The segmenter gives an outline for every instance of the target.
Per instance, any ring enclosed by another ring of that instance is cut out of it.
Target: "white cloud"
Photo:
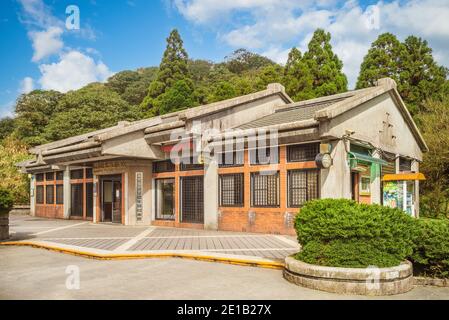
[[[311,1],[281,0],[237,0],[233,1],[211,0],[174,0],[174,7],[188,20],[196,25],[209,28],[216,31],[219,39],[234,48],[245,47],[266,55],[276,61],[285,62],[290,48],[295,45],[303,51],[307,49],[307,44],[315,28],[323,28],[331,33],[333,49],[344,63],[344,71],[348,77],[350,88],[355,85],[361,63],[371,44],[381,33],[390,32],[398,36],[401,41],[408,35],[416,35],[425,38],[434,50],[434,55],[439,63],[449,66],[449,57],[446,53],[449,48],[449,0],[397,0],[386,2],[380,0],[370,8],[363,8],[357,0],[347,2],[334,0]],[[370,25],[370,20],[373,16],[369,14],[373,8],[377,10],[379,19]]]
[[[36,62],[47,57],[60,52],[64,45],[63,40],[62,42],[61,37],[63,30],[59,27],[49,27],[47,30],[38,32],[36,31],[29,32],[29,35],[32,41],[34,52],[32,59],[33,62]]]
[[[39,81],[43,89],[50,90],[56,90],[61,92],[65,92],[78,89],[92,82],[103,82],[113,74],[105,64],[100,61],[97,62],[92,58],[78,51],[72,51],[62,54],[59,62],[50,64],[42,64],[39,66],[42,76]]]
[[[23,9],[19,17],[21,22],[32,27],[37,27],[43,29],[47,28],[51,26],[61,26],[64,24],[62,22],[52,15],[51,10],[42,0],[17,0],[21,4]]]
[[[24,92],[25,94],[31,92],[34,88],[34,80],[30,77],[25,77],[21,82],[20,84],[19,93],[23,94]]]

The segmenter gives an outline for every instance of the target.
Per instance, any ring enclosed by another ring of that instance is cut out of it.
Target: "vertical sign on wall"
[[[136,220],[138,221],[142,221],[143,209],[142,193],[143,185],[143,172],[136,172]]]

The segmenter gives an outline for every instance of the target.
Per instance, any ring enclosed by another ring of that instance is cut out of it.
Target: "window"
[[[170,160],[163,160],[165,161],[161,161],[153,162],[153,173],[172,172],[176,171],[175,170],[175,167],[174,163]]]
[[[86,179],[92,179],[93,177],[93,169],[91,168],[87,168],[86,171]]]
[[[314,144],[292,145],[287,147],[287,158],[288,162],[314,161],[316,156],[319,152],[319,144],[317,143],[312,143]]]
[[[265,148],[261,148],[253,149],[249,150],[250,159],[250,163],[253,165],[275,164],[279,163],[279,147],[268,147],[268,146]]]
[[[192,176],[190,177],[182,177],[180,181],[181,183],[181,222],[198,223],[204,223],[204,187],[203,176]]]
[[[279,171],[273,174],[256,172],[251,174],[251,207],[279,207]]]
[[[402,172],[408,172],[412,171],[411,167],[412,165],[412,161],[413,160],[401,157],[400,156],[399,163],[399,170]]]
[[[199,163],[198,162],[196,157],[191,156],[190,158],[181,159],[180,168],[180,170],[184,171],[195,170],[202,170],[204,169],[204,165]]]
[[[220,153],[218,155],[219,167],[227,167],[242,166],[244,162],[244,152],[245,151],[242,150],[238,151],[230,152],[224,153],[226,152]]]
[[[243,199],[244,199],[244,174],[226,174],[224,175],[220,175],[220,189],[219,193],[220,197],[220,206],[241,207],[244,203]]]
[[[175,220],[174,194],[175,179],[170,178],[168,179],[156,179],[156,219],[167,220]]]
[[[54,172],[47,172],[45,175],[46,182],[47,181],[53,181],[54,179]]]
[[[35,177],[37,182],[41,182],[44,181],[44,174],[42,173],[38,173],[40,174],[36,174]]]
[[[44,186],[40,185],[38,186],[36,186],[36,203],[39,204],[43,204],[44,202]]]
[[[56,184],[56,204],[63,204],[64,193],[63,190],[63,186],[62,184],[58,184],[57,186]]]
[[[370,192],[370,187],[371,181],[370,177],[365,176],[361,176],[360,181],[360,192],[363,194],[369,194]]]
[[[319,198],[319,170],[289,170],[288,173],[287,187],[288,193],[288,207],[300,207],[307,201]]]
[[[62,181],[64,176],[64,175],[63,171],[60,171],[56,172],[56,180],[58,181]]]
[[[74,170],[70,171],[70,175],[71,179],[83,179],[84,174],[83,173],[83,169],[77,169],[79,170]]]
[[[54,185],[46,185],[46,204],[54,204]]]

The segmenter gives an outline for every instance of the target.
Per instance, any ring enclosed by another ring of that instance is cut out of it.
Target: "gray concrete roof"
[[[310,104],[311,105],[300,106],[292,104],[287,108],[283,108],[278,110],[274,113],[251,122],[245,124],[238,127],[238,129],[251,129],[256,128],[267,127],[273,125],[281,124],[304,120],[314,119],[315,112],[331,105],[336,101],[327,101],[329,102]]]
[[[293,103],[278,107],[275,113],[239,126],[238,129],[249,129],[265,127],[305,120],[310,120],[314,119],[317,112],[340,102],[346,100],[355,96],[364,94],[372,88],[356,90],[324,97],[317,98]]]

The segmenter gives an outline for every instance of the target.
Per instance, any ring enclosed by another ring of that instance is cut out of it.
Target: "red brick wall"
[[[279,164],[275,165],[250,165],[248,151],[246,150],[244,156],[244,166],[237,167],[219,168],[219,174],[236,173],[244,173],[244,206],[236,208],[232,207],[220,207],[219,224],[219,230],[238,231],[262,233],[287,234],[295,235],[294,224],[294,216],[299,212],[299,208],[289,208],[287,201],[287,171],[294,169],[307,169],[316,168],[315,161],[287,163],[287,146],[280,146]],[[261,208],[251,207],[251,186],[250,177],[252,172],[257,172],[264,169],[279,170],[280,178],[279,192],[280,196],[280,206],[276,208]],[[254,218],[249,218],[251,213]]]

